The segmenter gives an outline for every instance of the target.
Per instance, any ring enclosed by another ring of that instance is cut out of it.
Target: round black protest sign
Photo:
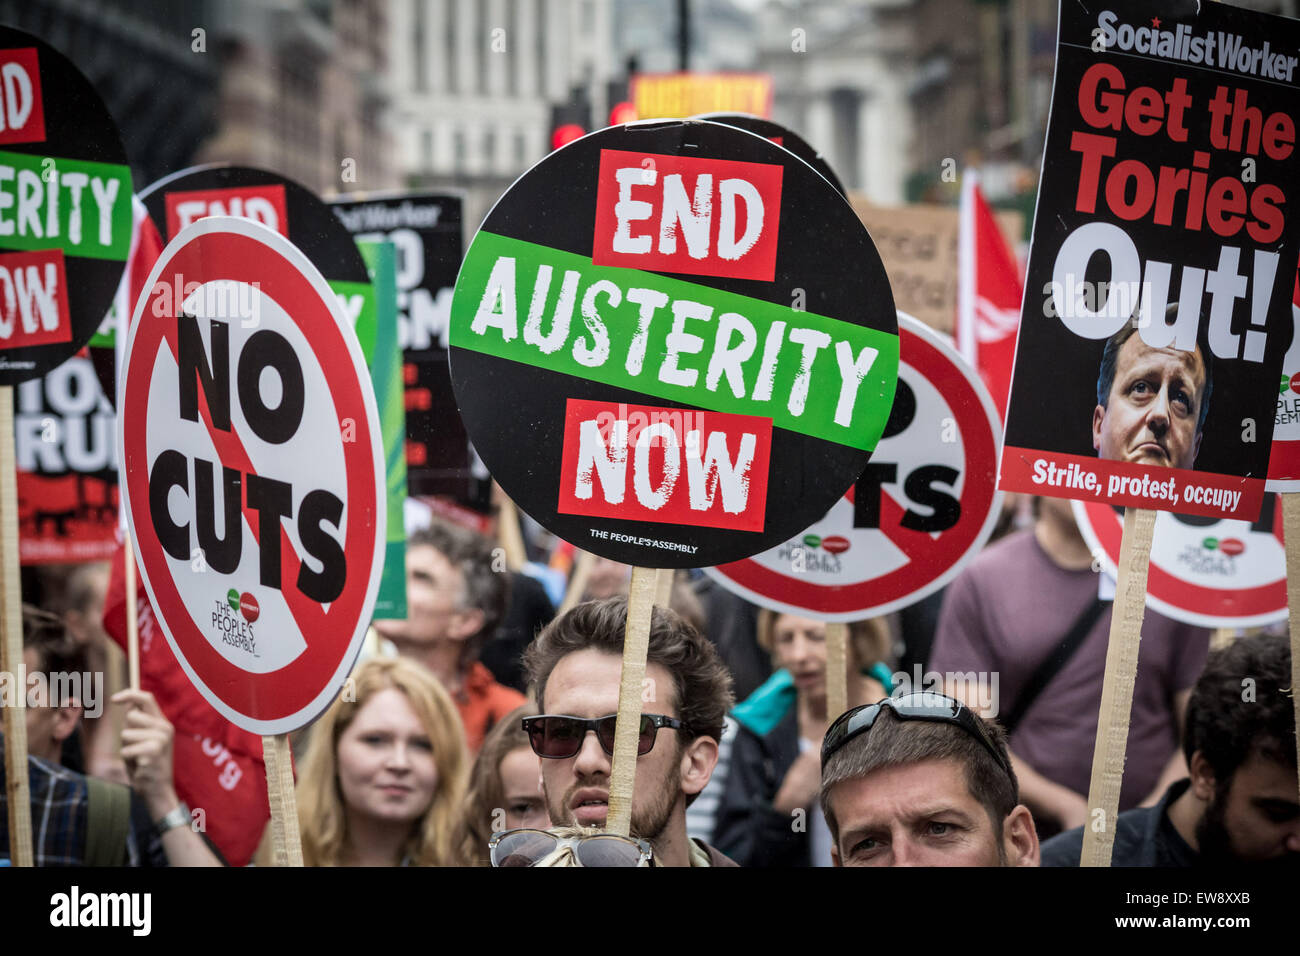
[[[342,282],[369,283],[368,271],[351,235],[327,204],[305,187],[288,178],[267,170],[241,166],[209,165],[186,169],[157,181],[140,194],[165,243],[193,221],[209,216],[229,216],[254,220],[280,233],[297,246],[332,285]]]
[[[562,148],[533,167],[498,201],[471,244],[457,281],[449,322],[452,382],[470,438],[492,474],[523,509],[563,539],[611,559],[648,567],[696,567],[736,560],[775,546],[823,515],[861,473],[888,420],[899,368],[897,321],[884,267],[863,226],[828,181],[797,157],[760,136],[709,121],[654,121],[601,130]]]
[[[846,195],[843,185],[822,154],[794,131],[768,120],[747,113],[710,113],[698,115],[695,119],[712,121],[744,130],[761,136],[788,150],[806,162],[829,181],[842,196]]]
[[[0,387],[41,376],[80,350],[93,335],[111,305],[132,239],[131,176],[118,130],[93,86],[63,55],[33,35],[0,26]]]

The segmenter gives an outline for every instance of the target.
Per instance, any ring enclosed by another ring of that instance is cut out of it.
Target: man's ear
[[[1191,789],[1195,797],[1206,802],[1212,801],[1215,794],[1217,782],[1215,774],[1209,762],[1200,750],[1193,753],[1189,766],[1189,773],[1191,781]]]
[[[718,742],[713,738],[706,735],[696,738],[683,748],[680,767],[681,773],[681,791],[688,796],[700,793],[707,785],[718,760]]]
[[[459,640],[467,639],[482,630],[485,620],[485,613],[480,608],[464,608],[456,611],[454,618],[451,622],[449,630],[452,637]]]
[[[1199,454],[1199,450],[1203,436],[1203,432],[1198,431],[1195,437],[1193,451],[1193,462]]]
[[[1028,808],[1022,804],[1016,806],[1003,823],[1003,836],[1007,862],[1007,866],[1025,866],[1036,867],[1040,865],[1040,846],[1032,815]]]
[[[1095,451],[1100,451],[1101,435],[1101,427],[1105,417],[1106,409],[1099,404],[1095,406],[1092,425],[1093,445]]]

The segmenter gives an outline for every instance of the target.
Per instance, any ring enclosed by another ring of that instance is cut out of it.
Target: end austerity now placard
[[[117,128],[93,86],[64,55],[30,34],[0,25],[0,387],[39,377],[81,350],[99,325],[112,302],[131,240],[131,174]]]
[[[698,567],[738,559],[774,546],[824,514],[861,473],[887,422],[899,368],[897,324],[885,271],[866,231],[831,184],[795,155],[754,134],[707,121],[640,123],[603,130],[570,144],[533,167],[494,207],[467,252],[452,304],[450,341],[453,384],[467,429],[490,472],[522,508],[564,539],[615,560],[648,567]]]
[[[1290,302],[1300,241],[1300,217],[1294,207],[1300,173],[1295,117],[1300,110],[1300,22],[1209,3],[1141,2],[1089,5],[1062,3],[1053,100],[1027,277],[1000,477],[1003,489],[1224,518],[1255,519],[1264,492],[1281,364],[1292,336]]]

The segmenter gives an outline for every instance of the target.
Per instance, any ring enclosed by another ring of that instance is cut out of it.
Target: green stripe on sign
[[[597,266],[587,257],[482,231],[471,246],[459,278],[451,312],[451,345],[716,412],[770,417],[776,427],[868,451],[873,449],[888,419],[898,370],[898,336],[844,321],[639,270]]]
[[[25,251],[60,249],[68,256],[125,261],[129,252],[132,228],[132,186],[129,166],[0,151],[0,250]]]

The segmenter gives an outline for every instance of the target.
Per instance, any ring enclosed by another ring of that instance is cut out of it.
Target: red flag
[[[257,847],[270,816],[261,738],[236,726],[210,706],[189,681],[158,625],[144,589],[137,592],[137,613],[140,647],[141,688],[153,694],[162,711],[174,727],[173,766],[174,785],[180,798],[195,811],[202,811],[201,819],[207,836],[233,867],[247,865]],[[124,547],[119,547],[113,561],[102,621],[107,634],[126,650]]]
[[[964,173],[961,202],[958,259],[959,278],[956,335],[959,351],[978,371],[988,389],[1003,421],[1010,387],[1023,292],[1023,283],[1016,259],[1006,242],[972,172]]]

